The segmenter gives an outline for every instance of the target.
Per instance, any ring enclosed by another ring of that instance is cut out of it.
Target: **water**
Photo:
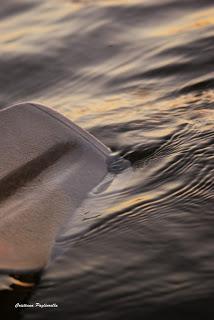
[[[214,219],[213,212],[214,134],[213,130],[214,110],[213,69],[214,61],[214,4],[212,0],[135,0],[60,1],[54,0],[14,0],[1,2],[1,19],[0,94],[1,106],[29,100],[51,106],[91,132],[117,154],[131,161],[131,167],[109,177],[110,183],[92,192],[76,217],[82,228],[81,234],[72,235],[72,225],[67,227],[67,236],[57,244],[55,261],[51,260],[38,285],[32,293],[29,303],[57,303],[59,308],[20,308],[14,311],[14,303],[23,301],[29,290],[12,278],[2,277],[1,288],[5,290],[11,283],[15,291],[5,291],[7,310],[16,319],[19,312],[24,319],[73,319],[77,320],[150,319],[164,318],[169,319],[198,319],[213,318],[212,300],[214,292]]]

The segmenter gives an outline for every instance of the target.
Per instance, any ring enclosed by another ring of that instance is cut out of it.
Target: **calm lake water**
[[[94,190],[83,206],[82,234],[69,236],[59,243],[56,255],[43,273],[37,286],[28,300],[24,298],[30,290],[15,285],[13,291],[4,290],[0,303],[1,308],[5,307],[11,318],[36,319],[110,320],[129,319],[213,319],[214,273],[214,198],[213,188],[214,160],[214,6],[213,0],[95,0],[10,0],[2,0],[0,11],[1,48],[0,63],[0,99],[2,107],[24,101],[35,101],[54,108],[88,130],[116,153],[131,161],[131,167],[112,177],[112,183],[103,190]],[[58,308],[24,308],[14,309],[14,303],[30,303],[57,304]],[[2,277],[1,288],[15,281]]]

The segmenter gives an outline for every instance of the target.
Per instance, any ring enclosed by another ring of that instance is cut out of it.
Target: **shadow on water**
[[[132,166],[117,174],[113,173],[105,188],[94,190],[76,214],[76,221],[81,231],[77,234],[73,233],[73,221],[67,228],[67,237],[56,240],[55,252],[59,253],[51,260],[33,291],[5,276],[0,282],[2,288],[6,286],[0,297],[6,311],[25,319],[85,319],[90,320],[143,319],[191,319],[213,319],[212,299],[214,292],[213,254],[214,236],[213,229],[214,225],[213,210],[214,139],[213,126],[214,115],[213,66],[214,34],[214,8],[212,0],[126,1],[68,1],[2,1],[1,18],[0,97],[2,106],[27,100],[33,100],[52,106],[89,131],[118,154],[129,160]],[[20,302],[51,304],[56,302],[59,308],[22,308],[14,310],[15,301]],[[7,290],[10,285],[14,291]]]

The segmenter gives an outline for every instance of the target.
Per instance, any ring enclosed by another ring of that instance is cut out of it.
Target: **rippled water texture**
[[[0,94],[1,106],[28,100],[33,100],[55,108],[92,133],[115,152],[131,161],[132,166],[114,177],[107,189],[93,191],[80,214],[83,229],[81,235],[70,236],[68,230],[67,237],[58,245],[60,254],[49,265],[31,298],[30,302],[57,303],[59,308],[26,308],[21,310],[25,319],[63,319],[86,320],[151,319],[205,319],[214,317],[212,302],[214,294],[214,214],[213,210],[214,136],[213,128],[214,112],[213,69],[214,61],[214,0],[159,0],[136,1],[120,0],[116,1],[16,0],[2,1],[0,15],[1,45],[0,68]],[[9,279],[2,281],[2,287],[8,286]]]

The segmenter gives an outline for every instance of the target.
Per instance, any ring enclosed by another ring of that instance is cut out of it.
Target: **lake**
[[[1,47],[0,64],[0,99],[2,107],[25,101],[35,101],[54,108],[91,133],[109,147],[113,153],[130,161],[131,166],[112,176],[112,180],[107,188],[92,191],[82,209],[82,233],[75,236],[68,236],[59,246],[59,254],[47,267],[33,291],[17,282],[22,280],[21,276],[2,276],[0,302],[14,319],[63,319],[85,320],[154,319],[213,319],[214,271],[214,129],[214,4],[212,0],[60,0],[2,0],[0,12]],[[15,303],[26,303],[55,304],[59,307],[26,307],[14,308]],[[13,291],[5,290],[12,283]]]

